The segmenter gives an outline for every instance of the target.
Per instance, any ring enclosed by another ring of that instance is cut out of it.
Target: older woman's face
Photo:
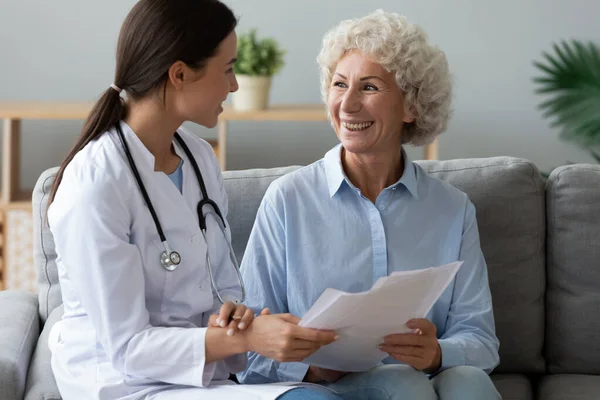
[[[404,122],[412,122],[413,118],[404,114],[404,97],[397,85],[393,75],[380,65],[363,56],[360,51],[352,51],[345,54],[338,63],[329,89],[328,106],[336,134],[346,150],[353,153],[367,153],[393,151],[398,151],[401,141],[401,133]]]

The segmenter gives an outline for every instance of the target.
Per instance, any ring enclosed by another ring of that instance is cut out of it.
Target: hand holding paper
[[[353,372],[369,370],[389,355],[380,350],[379,346],[387,335],[412,332],[406,325],[407,321],[417,318],[424,318],[434,304],[454,278],[463,262],[455,262],[443,266],[411,271],[395,272],[387,277],[379,279],[368,292],[351,294],[333,289],[327,289],[304,316],[298,325],[305,327],[335,331],[341,336],[338,341],[322,348],[302,362],[323,368]]]
[[[392,358],[409,365],[418,370],[432,373],[439,369],[441,365],[441,349],[437,337],[437,330],[435,325],[426,319],[412,319],[406,324],[409,329],[416,329],[417,333],[405,333],[388,335],[384,339],[384,343],[380,346],[380,350],[389,354]]]

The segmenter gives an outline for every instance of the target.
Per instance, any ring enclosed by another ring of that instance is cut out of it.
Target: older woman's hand
[[[408,364],[414,368],[428,373],[432,373],[439,369],[441,365],[441,349],[436,334],[437,334],[436,325],[425,319],[413,319],[406,324],[408,328],[417,330],[417,333],[395,334],[384,337],[384,342],[379,348],[398,361]]]
[[[252,325],[248,327],[245,333],[250,351],[252,351],[279,362],[288,362],[301,361],[315,352],[321,347],[329,344],[337,340],[338,336],[335,332],[329,331],[323,331],[297,326],[301,319],[291,314],[278,314],[272,315],[262,314],[256,317]]]

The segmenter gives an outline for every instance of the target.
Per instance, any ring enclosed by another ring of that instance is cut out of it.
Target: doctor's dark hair
[[[176,61],[182,61],[191,68],[202,69],[210,58],[215,56],[219,45],[236,27],[237,19],[229,7],[217,0],[140,0],[131,10],[122,25],[117,45],[116,66],[114,85],[126,92],[128,98],[135,101],[150,95],[159,95],[164,103],[169,69]],[[125,104],[118,91],[109,86],[91,110],[78,139],[58,170],[49,197],[49,205],[53,201],[65,169],[79,151],[92,141],[115,126],[126,116]]]

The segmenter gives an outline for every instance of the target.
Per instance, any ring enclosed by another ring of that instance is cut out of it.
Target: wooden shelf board
[[[53,120],[86,119],[94,103],[88,102],[5,102],[0,101],[0,118],[7,119],[46,119]],[[316,104],[277,104],[265,110],[243,112],[234,110],[231,105],[225,105],[224,110],[219,119],[224,120],[254,120],[275,121],[279,120],[298,121],[327,121],[327,114],[324,105]]]
[[[0,118],[9,119],[46,119],[53,120],[86,119],[92,107],[92,103],[60,102],[0,102]]]

